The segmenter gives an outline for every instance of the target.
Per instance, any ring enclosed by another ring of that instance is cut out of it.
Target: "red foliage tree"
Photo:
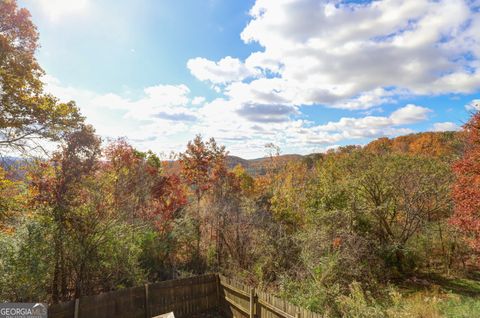
[[[115,210],[131,221],[138,217],[150,222],[160,231],[165,231],[169,229],[170,224],[175,212],[182,208],[187,202],[184,188],[177,175],[165,175],[162,170],[162,165],[160,159],[150,151],[145,153],[136,150],[124,140],[118,140],[108,146],[105,152],[107,161],[105,164],[105,171],[110,173],[112,179],[113,187],[112,191]]]
[[[170,175],[166,176],[163,176],[157,179],[151,190],[151,192],[153,199],[150,208],[150,212],[154,217],[154,223],[158,231],[162,231],[164,232],[170,230],[171,225],[170,221],[174,219],[175,213],[187,204],[187,197],[180,179],[178,175]]]
[[[186,152],[180,154],[180,159],[181,173],[185,181],[192,189],[196,196],[197,202],[199,202],[204,192],[211,188],[211,187],[217,180],[225,175],[227,171],[225,162],[227,153],[226,154],[224,146],[218,146],[213,138],[206,142],[203,141],[200,135],[197,135],[193,141],[189,141]]]
[[[455,162],[453,168],[456,178],[452,193],[455,206],[454,213],[451,219],[451,223],[457,227],[465,236],[467,241],[474,250],[480,253],[480,112],[477,112],[464,127],[464,133],[465,149],[462,158]]]
[[[181,169],[181,174],[185,183],[189,186],[195,195],[197,211],[194,217],[196,233],[196,257],[200,257],[201,232],[202,214],[200,202],[204,194],[220,181],[227,175],[225,147],[217,145],[213,138],[206,142],[203,141],[201,136],[197,135],[193,141],[189,141],[186,151],[178,156]],[[218,224],[218,215],[216,218]]]

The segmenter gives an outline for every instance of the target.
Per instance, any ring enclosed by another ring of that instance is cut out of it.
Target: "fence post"
[[[151,318],[150,312],[149,299],[149,285],[148,283],[144,285],[145,287],[145,318]]]
[[[76,298],[75,301],[74,314],[74,318],[79,318],[79,298]]]
[[[251,288],[250,291],[250,300],[249,298],[250,306],[249,311],[250,315],[249,316],[250,318],[254,318],[256,314],[256,299],[255,288]]]
[[[301,313],[299,312],[298,313],[297,311],[296,318],[300,318],[301,317]]]

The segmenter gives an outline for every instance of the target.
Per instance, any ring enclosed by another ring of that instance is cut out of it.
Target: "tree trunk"
[[[399,249],[397,248],[395,253],[396,257],[396,266],[398,270],[401,274],[404,274],[404,265],[403,267],[404,259],[404,254],[402,249]]]

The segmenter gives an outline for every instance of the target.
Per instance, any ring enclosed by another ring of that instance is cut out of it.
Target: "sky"
[[[363,145],[374,139],[427,131],[458,130],[480,105],[480,0],[380,0],[376,1],[318,0],[73,0],[19,0],[19,6],[28,8],[40,34],[40,48],[36,55],[46,74],[43,79],[46,90],[64,101],[75,100],[89,124],[93,125],[105,141],[124,138],[141,150],[150,150],[165,155],[184,150],[187,142],[199,134],[206,138],[213,137],[233,155],[249,158],[263,157],[266,153],[265,144],[272,143],[280,147],[282,153],[308,154],[351,144]]]

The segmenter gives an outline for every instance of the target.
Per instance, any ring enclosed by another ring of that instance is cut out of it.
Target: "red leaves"
[[[150,152],[140,152],[136,150],[124,140],[118,140],[108,146],[105,152],[106,157],[105,170],[105,176],[110,175],[113,183],[114,209],[118,211],[123,211],[128,215],[135,217],[139,217],[155,226],[158,231],[164,231],[168,229],[175,213],[185,205],[187,201],[183,186],[180,181],[180,178],[176,175],[163,175],[162,170],[161,163],[157,156]]]
[[[112,168],[117,169],[124,167],[130,167],[139,163],[140,159],[135,155],[134,148],[130,145],[123,139],[120,139],[108,145],[104,152],[107,159],[107,165]]]
[[[226,155],[225,148],[218,146],[213,138],[206,142],[205,143],[199,135],[193,140],[189,142],[185,153],[180,154],[180,163],[182,176],[187,184],[191,186],[199,200],[203,193],[211,188],[212,185],[218,180],[227,174],[227,170],[225,162]]]
[[[168,230],[170,225],[170,221],[174,219],[174,213],[187,204],[187,198],[183,186],[180,181],[180,178],[176,175],[171,175],[169,176],[161,177],[152,188],[153,205],[151,210],[152,216],[156,217],[155,226],[160,232]]]
[[[468,242],[476,251],[480,252],[480,113],[477,112],[464,127],[465,147],[465,151],[462,158],[455,162],[453,168],[456,178],[453,188],[452,194],[455,205],[454,214],[451,218],[451,223],[464,233]]]

